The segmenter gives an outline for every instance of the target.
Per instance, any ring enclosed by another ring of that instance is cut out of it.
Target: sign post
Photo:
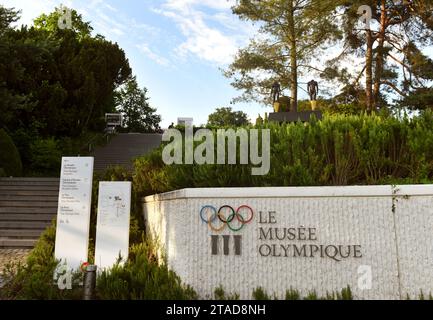
[[[57,217],[57,223],[55,247],[55,258],[67,265],[69,269],[76,270],[80,268],[81,264],[87,261],[88,255],[88,246],[91,204],[93,169],[93,165],[94,161],[93,157],[63,157],[61,171],[59,197]]]
[[[127,260],[128,256],[129,238],[130,213],[131,191],[131,182],[100,182],[99,186],[98,209],[95,254],[95,263],[100,271],[106,268],[111,268],[117,261],[120,255],[122,262]]]

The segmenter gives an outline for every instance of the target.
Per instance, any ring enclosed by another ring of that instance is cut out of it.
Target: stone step
[[[0,186],[37,186],[41,188],[42,189],[47,186],[51,187],[52,186],[59,186],[59,181],[55,182],[47,182],[43,181],[37,182],[24,182],[4,181],[0,181]]]
[[[44,190],[10,190],[5,193],[4,191],[0,191],[1,196],[31,196],[42,197],[49,196],[58,197],[59,190],[58,189],[56,190],[48,190],[50,191]]]
[[[0,248],[32,248],[35,242],[56,217],[58,204],[58,197],[60,178],[35,178],[0,178]]]
[[[57,191],[59,190],[59,186],[51,185],[53,186],[45,186],[25,185],[0,185],[0,194],[10,191]]]
[[[39,182],[55,182],[59,183],[59,181],[60,179],[55,177],[51,178],[45,178],[33,177],[11,178],[3,177],[5,178],[0,178],[0,183],[5,182],[9,182],[18,183],[22,182],[26,183]]]
[[[36,229],[41,230],[41,232],[51,225],[51,222],[47,221],[36,221],[38,222],[32,221],[0,221],[0,229],[24,229],[28,230],[29,229]]]
[[[0,247],[5,248],[33,248],[34,246],[37,241],[36,239],[14,239],[4,238],[0,238]]]
[[[44,202],[38,201],[0,201],[0,207],[28,207],[35,208],[52,207],[56,207],[57,209],[57,202],[49,201],[42,201]]]
[[[118,134],[110,140],[110,141],[105,147],[97,148],[93,154],[95,158],[94,170],[98,172],[106,170],[109,167],[120,165],[131,171],[133,168],[133,163],[132,159],[146,154],[160,145],[162,140],[162,134]]]
[[[32,214],[41,214],[39,213],[46,214],[56,214],[57,212],[57,206],[55,207],[34,208],[30,207],[0,207],[0,214],[7,213],[18,213],[27,214],[25,213]]]
[[[12,238],[35,239],[39,238],[43,230],[33,229],[27,229],[29,230],[21,229],[0,229],[0,238]]]
[[[51,196],[35,195],[22,195],[8,194],[6,195],[0,194],[0,202],[5,201],[11,201],[15,202],[17,201],[28,202],[41,201],[54,202],[58,203],[58,196],[56,195]]]
[[[9,214],[1,213],[0,216],[0,221],[51,221],[57,216],[54,214]]]

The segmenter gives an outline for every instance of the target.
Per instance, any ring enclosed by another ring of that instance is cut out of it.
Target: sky
[[[271,112],[271,108],[252,103],[230,105],[231,100],[240,94],[229,85],[231,81],[223,76],[222,70],[229,65],[238,49],[245,46],[254,33],[254,27],[248,23],[241,21],[231,13],[232,0],[86,0],[61,1],[55,0],[0,0],[0,4],[22,10],[21,19],[18,24],[32,24],[33,19],[41,14],[50,12],[62,4],[79,12],[86,21],[90,21],[96,33],[102,34],[108,40],[118,43],[125,51],[133,71],[140,85],[147,88],[151,104],[162,117],[162,128],[167,127],[172,122],[176,122],[178,117],[194,117],[194,124],[203,124],[207,122],[208,115],[220,107],[229,107],[246,112],[254,123],[259,113],[263,116],[265,112]]]
[[[0,4],[22,10],[21,19],[18,24],[32,24],[33,19],[43,13],[49,13],[62,4],[79,12],[85,21],[90,21],[95,33],[101,34],[108,40],[118,43],[125,51],[133,71],[140,85],[147,88],[151,104],[162,117],[162,127],[166,128],[179,117],[194,117],[194,124],[199,125],[207,122],[208,115],[220,107],[229,107],[246,112],[253,123],[260,113],[263,117],[265,112],[272,112],[271,106],[264,106],[254,103],[230,104],[231,100],[241,94],[230,85],[231,80],[224,77],[222,72],[231,62],[238,49],[246,46],[251,38],[256,34],[256,28],[247,22],[239,20],[230,10],[236,0],[59,0],[0,0]],[[307,99],[305,91],[299,90],[299,99]],[[428,54],[433,58],[433,50],[429,47]],[[331,57],[339,50],[330,50]],[[347,62],[349,68],[353,67],[353,62]],[[309,77],[300,81],[310,81]],[[326,84],[321,84],[326,90]]]

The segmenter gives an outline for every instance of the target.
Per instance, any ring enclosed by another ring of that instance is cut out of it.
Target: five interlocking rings
[[[202,207],[200,211],[200,217],[203,222],[209,225],[210,229],[215,232],[221,232],[227,226],[231,231],[237,232],[241,230],[244,226],[252,221],[254,216],[254,213],[251,207],[244,205],[240,206],[236,211],[232,206],[226,205],[222,206],[217,210],[214,206],[208,205]],[[221,223],[221,226],[217,227],[213,225],[218,219]],[[234,221],[235,217],[240,227],[236,227]],[[225,216],[225,212],[229,212],[228,218]],[[246,217],[243,216],[243,212],[247,213]]]

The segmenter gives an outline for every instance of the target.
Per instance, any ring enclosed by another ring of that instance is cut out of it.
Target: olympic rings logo
[[[221,206],[218,210],[213,206],[207,205],[202,207],[200,211],[200,217],[202,221],[208,225],[211,230],[215,232],[219,232],[223,231],[226,227],[234,232],[238,232],[243,229],[244,226],[252,221],[254,216],[254,212],[252,208],[246,205],[241,206],[235,210],[234,208],[228,205]]]

